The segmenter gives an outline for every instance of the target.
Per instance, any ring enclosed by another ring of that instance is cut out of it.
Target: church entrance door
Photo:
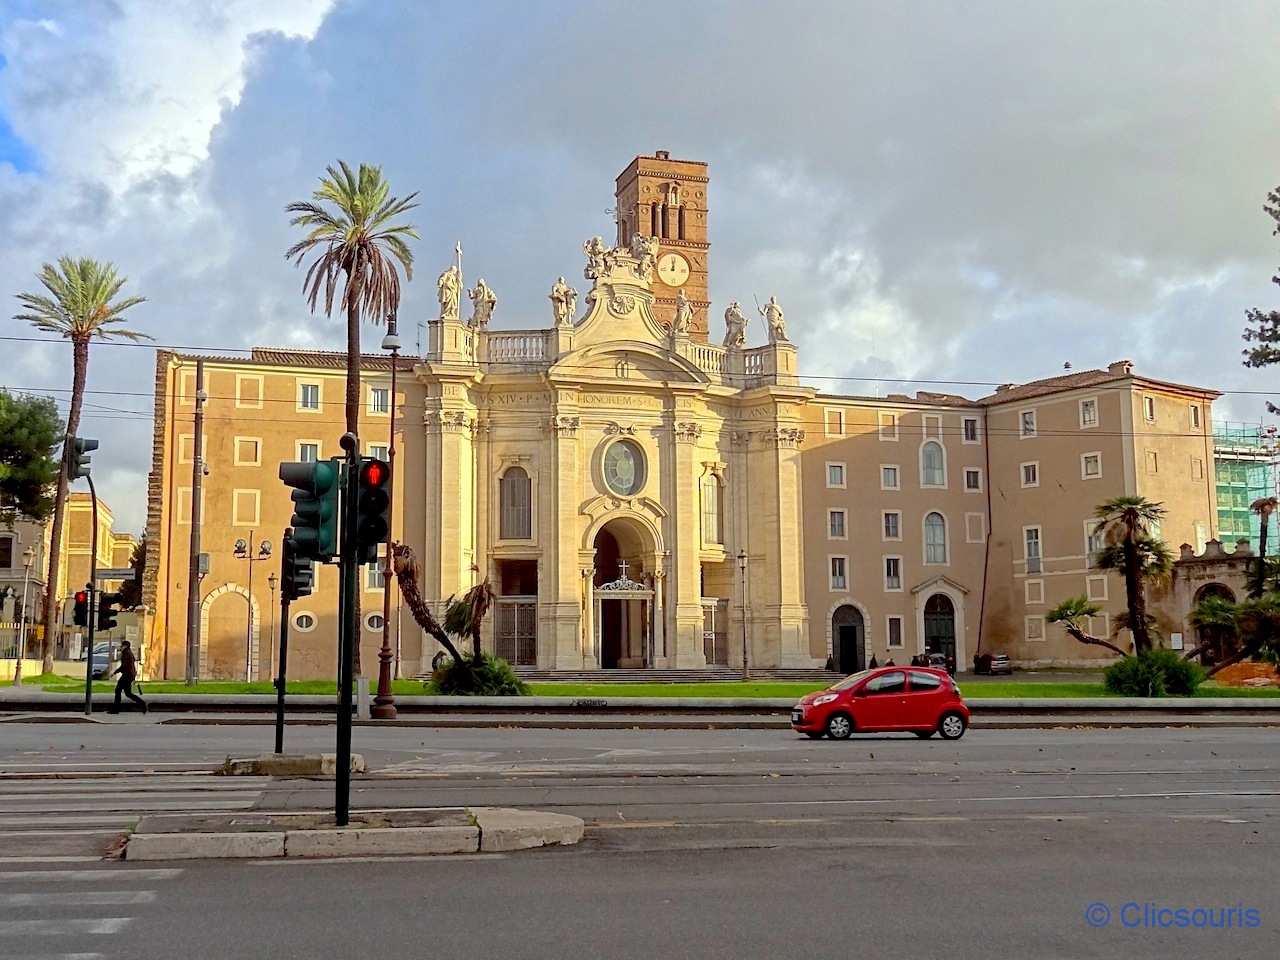
[[[596,659],[602,669],[631,669],[652,667],[654,663],[653,637],[654,591],[640,579],[643,560],[643,545],[632,527],[614,522],[605,526],[597,536],[593,595],[595,633],[594,642]]]

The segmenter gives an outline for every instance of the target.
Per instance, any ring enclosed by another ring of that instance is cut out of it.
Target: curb
[[[201,859],[246,859],[439,855],[501,852],[555,845],[574,845],[582,840],[585,825],[582,819],[568,815],[487,807],[466,809],[474,825],[376,828],[357,827],[229,833],[164,833],[134,834],[127,839],[124,859],[142,861]]]

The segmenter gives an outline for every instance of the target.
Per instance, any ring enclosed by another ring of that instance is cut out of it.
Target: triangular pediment
[[[944,575],[938,575],[912,588],[910,592],[916,594],[941,588],[945,588],[963,594],[969,594],[969,590]]]
[[[624,386],[630,383],[638,387],[676,382],[702,384],[710,382],[710,376],[689,360],[669,350],[665,345],[636,340],[612,340],[578,349],[558,359],[549,370],[548,376],[553,379],[561,378],[582,381],[607,381],[613,386]]]

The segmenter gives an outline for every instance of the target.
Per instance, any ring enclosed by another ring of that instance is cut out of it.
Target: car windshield
[[[853,674],[830,686],[828,689],[837,690],[847,689],[859,682],[871,674],[872,670],[865,670],[860,672]]]

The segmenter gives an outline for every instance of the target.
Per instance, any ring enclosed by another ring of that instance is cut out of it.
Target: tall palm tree
[[[1266,557],[1269,522],[1270,515],[1275,512],[1280,501],[1275,496],[1257,499],[1250,505],[1250,509],[1260,517],[1259,558],[1254,582],[1251,586],[1250,596],[1256,598],[1264,593],[1266,574]]]
[[[396,261],[404,268],[406,281],[412,279],[413,254],[404,240],[419,237],[411,225],[391,222],[415,206],[416,191],[403,199],[389,196],[389,186],[382,178],[381,167],[360,164],[357,174],[341,159],[337,169],[330,165],[311,201],[291,202],[284,210],[295,215],[289,224],[309,230],[305,237],[286,251],[286,257],[300,266],[309,253],[317,253],[304,278],[303,290],[313,314],[323,293],[324,312],[331,317],[339,282],[343,283],[340,304],[347,314],[347,371],[345,405],[346,431],[358,434],[360,371],[360,324],[362,317],[378,322],[397,314],[402,293]]]
[[[1161,504],[1153,503],[1140,496],[1126,495],[1107,500],[1096,508],[1095,517],[1101,521],[1099,529],[1105,542],[1114,550],[1100,552],[1098,566],[1105,559],[1121,572],[1125,581],[1128,622],[1134,641],[1135,653],[1152,649],[1150,627],[1146,612],[1145,585],[1149,567],[1154,575],[1160,572],[1151,565],[1166,565],[1172,561],[1163,543],[1151,536],[1151,526],[1162,519],[1166,512]]]
[[[134,341],[153,339],[146,334],[120,328],[125,311],[145,301],[145,296],[116,297],[128,278],[118,274],[114,265],[89,258],[76,259],[64,256],[54,265],[45,263],[37,277],[49,294],[20,293],[16,296],[26,310],[14,315],[14,319],[28,321],[39,329],[71,340],[73,347],[73,385],[67,421],[67,436],[75,436],[78,430],[87,374],[90,341],[118,338]],[[54,650],[52,642],[56,609],[57,573],[59,568],[68,480],[67,447],[64,443],[63,460],[56,493],[49,556],[49,571],[45,587],[44,634],[42,645],[43,671],[52,672]]]

